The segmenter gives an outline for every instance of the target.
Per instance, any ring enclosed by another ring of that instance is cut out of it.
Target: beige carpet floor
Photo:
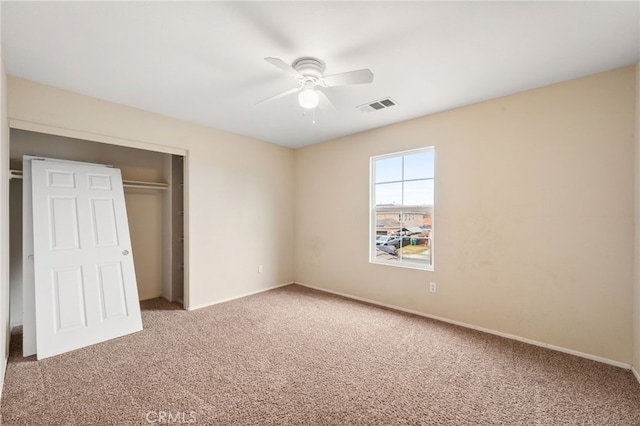
[[[44,360],[21,357],[21,333],[13,334],[1,406],[3,425],[186,424],[221,425],[640,425],[640,386],[630,371],[443,323],[360,303],[293,285],[188,313],[160,299],[142,302],[144,331]]]

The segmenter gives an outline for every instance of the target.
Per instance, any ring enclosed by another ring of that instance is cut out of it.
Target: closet
[[[112,165],[121,170],[124,183],[126,208],[128,217],[139,298],[143,300],[160,297],[182,304],[184,295],[184,196],[184,156],[177,155],[35,132],[11,128],[10,133],[10,167],[12,174],[10,185],[10,321],[12,326],[22,324],[22,183],[21,176],[23,155],[27,155]]]

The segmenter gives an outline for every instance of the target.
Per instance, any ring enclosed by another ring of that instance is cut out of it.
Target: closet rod
[[[148,189],[166,190],[170,189],[170,185],[166,183],[147,182],[139,181],[133,181],[123,180],[123,187],[127,188]],[[22,179],[22,171],[18,170],[10,170],[10,179]]]
[[[170,189],[168,184],[160,183],[151,183],[150,185],[136,184],[127,183],[127,181],[123,181],[123,187],[126,188],[146,189],[163,190],[168,190]]]
[[[128,188],[151,189],[155,189],[166,190],[170,189],[170,185],[166,183],[146,182],[141,181],[137,181],[123,180],[123,187]]]

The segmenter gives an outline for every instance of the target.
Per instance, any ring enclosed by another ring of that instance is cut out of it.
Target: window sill
[[[400,268],[419,270],[431,272],[434,272],[434,268],[433,265],[429,266],[425,266],[415,265],[408,263],[400,263],[396,261],[390,261],[370,260],[369,264],[389,266]]]

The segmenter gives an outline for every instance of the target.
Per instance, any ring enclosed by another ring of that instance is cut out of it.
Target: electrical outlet
[[[431,282],[430,285],[429,290],[430,288],[430,292],[435,293],[436,293],[437,289],[436,283]]]
[[[258,265],[258,273],[263,273],[263,265]]]

